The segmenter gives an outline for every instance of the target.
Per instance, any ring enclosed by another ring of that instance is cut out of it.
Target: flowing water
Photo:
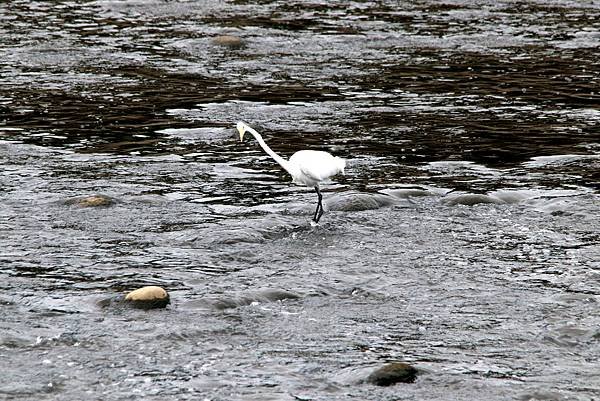
[[[0,398],[41,400],[122,399],[167,400],[398,400],[591,400],[600,398],[600,176],[600,4],[596,1],[313,1],[22,1],[0,3],[0,362]],[[258,129],[275,151],[287,157],[299,149],[327,150],[348,160],[347,172],[323,186],[326,212],[317,228],[309,224],[317,199],[312,190],[291,185],[287,174],[249,137],[241,144],[234,127],[240,119]],[[166,309],[144,311],[104,302],[144,285],[158,285],[170,291],[171,303]],[[363,381],[371,371],[389,361],[407,361],[420,370],[416,382],[380,388]],[[100,193],[107,204],[95,207],[80,200]],[[243,41],[223,43],[220,35],[232,35]]]

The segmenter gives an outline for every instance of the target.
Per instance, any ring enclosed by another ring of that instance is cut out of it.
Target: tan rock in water
[[[236,36],[230,35],[223,35],[215,37],[212,41],[212,43],[216,45],[228,47],[233,48],[239,48],[245,45],[245,42],[240,38]]]
[[[79,206],[86,207],[111,206],[114,202],[115,201],[113,199],[107,196],[97,195],[93,196],[92,196],[84,198],[78,202]]]
[[[72,205],[80,207],[107,207],[113,205],[117,203],[115,199],[107,195],[95,194],[96,195],[84,196],[69,199],[64,202],[67,205]]]
[[[125,296],[125,301],[131,302],[132,306],[144,309],[163,308],[170,303],[170,298],[166,290],[161,287],[155,286],[146,286],[130,292]]]

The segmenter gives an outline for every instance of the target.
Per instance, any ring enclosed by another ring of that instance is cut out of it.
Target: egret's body
[[[299,185],[303,185],[313,187],[316,191],[318,195],[318,203],[312,220],[317,224],[323,212],[322,197],[320,190],[319,183],[339,173],[344,173],[345,165],[345,160],[334,156],[327,152],[322,151],[302,150],[295,153],[287,160],[278,155],[272,150],[267,145],[260,134],[253,129],[242,122],[238,122],[237,127],[240,134],[240,140],[242,140],[245,132],[251,133],[259,143],[263,149],[268,154],[292,176],[292,182]]]

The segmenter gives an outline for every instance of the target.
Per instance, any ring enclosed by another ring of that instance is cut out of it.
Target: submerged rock
[[[499,190],[491,193],[490,195],[506,203],[513,204],[518,203],[522,201],[535,196],[535,194],[531,191],[507,190]]]
[[[444,202],[450,205],[465,205],[470,206],[478,204],[502,204],[506,202],[498,198],[489,195],[479,194],[464,194],[462,195],[455,196],[444,199]]]
[[[396,189],[392,189],[380,191],[383,193],[400,199],[407,199],[413,197],[418,197],[431,196],[440,195],[426,189],[410,188],[400,188]]]
[[[272,73],[271,76],[273,79],[284,80],[291,80],[292,78],[289,73],[288,73],[285,71],[276,71]]]
[[[146,286],[130,292],[125,297],[125,302],[136,308],[144,309],[165,308],[170,302],[170,298],[167,292],[162,287],[154,286]]]
[[[343,194],[335,195],[325,201],[325,210],[330,211],[359,211],[375,209],[393,205],[397,203],[396,199],[388,195],[382,194],[354,193],[347,194]]]
[[[254,298],[256,301],[263,302],[271,302],[282,301],[288,299],[299,299],[300,295],[294,292],[282,289],[264,289],[250,294],[250,298]]]
[[[409,364],[402,362],[394,362],[385,365],[371,373],[366,380],[369,383],[380,386],[389,386],[398,383],[411,383],[415,381],[418,372],[416,368]]]
[[[236,36],[230,35],[222,35],[214,38],[213,37],[212,43],[216,45],[232,48],[239,48],[245,45],[245,42],[240,38]]]
[[[254,303],[263,303],[283,301],[289,299],[296,299],[300,298],[300,295],[291,291],[280,289],[266,289],[259,291],[251,292],[241,295],[228,298],[209,299],[205,300],[213,308],[220,310],[233,308],[250,305]]]
[[[117,203],[117,200],[109,196],[100,194],[96,194],[94,195],[77,197],[68,199],[63,203],[66,205],[71,205],[81,207],[108,207],[113,205]]]

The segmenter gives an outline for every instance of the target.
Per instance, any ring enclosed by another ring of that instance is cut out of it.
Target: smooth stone
[[[393,189],[381,191],[381,192],[394,197],[401,199],[407,199],[413,197],[433,196],[437,194],[425,189],[407,188],[400,188],[398,189]]]
[[[478,204],[501,204],[506,203],[500,199],[488,195],[480,194],[464,194],[444,199],[444,202],[450,205],[463,205],[472,206]]]
[[[294,292],[286,290],[280,289],[267,289],[265,290],[259,291],[250,296],[254,298],[258,301],[266,302],[274,302],[281,301],[289,299],[299,299],[300,295]]]
[[[106,195],[97,194],[95,195],[78,197],[69,199],[64,202],[67,205],[72,205],[84,208],[87,207],[106,207],[111,206],[117,203],[116,199]]]
[[[166,290],[161,287],[155,286],[146,286],[130,292],[125,296],[125,301],[130,303],[133,307],[144,309],[165,308],[170,302],[170,298]]]
[[[534,390],[533,392],[524,394],[515,399],[522,401],[537,401],[541,400],[548,401],[563,401],[566,399],[564,395],[558,392],[554,392],[547,390]]]
[[[504,202],[509,204],[513,204],[518,203],[534,196],[531,192],[526,191],[510,190],[500,190],[498,191],[493,191],[490,195]]]
[[[367,382],[379,386],[389,386],[398,383],[411,383],[415,381],[417,374],[417,369],[408,363],[400,362],[394,362],[385,365],[371,373],[367,378]]]
[[[393,205],[397,203],[397,199],[393,198],[392,196],[381,194],[355,193],[348,194],[341,194],[332,196],[324,201],[325,205],[324,209],[327,211],[357,211],[370,210]]]
[[[245,45],[245,42],[240,38],[236,36],[230,35],[222,35],[214,38],[213,37],[212,43],[216,45],[233,48],[239,48]]]
[[[270,289],[254,292],[253,292],[239,296],[235,296],[230,298],[206,299],[205,302],[208,302],[213,309],[221,310],[233,308],[250,305],[254,303],[263,303],[283,301],[290,299],[291,300],[300,298],[299,294],[290,291],[279,289]]]

